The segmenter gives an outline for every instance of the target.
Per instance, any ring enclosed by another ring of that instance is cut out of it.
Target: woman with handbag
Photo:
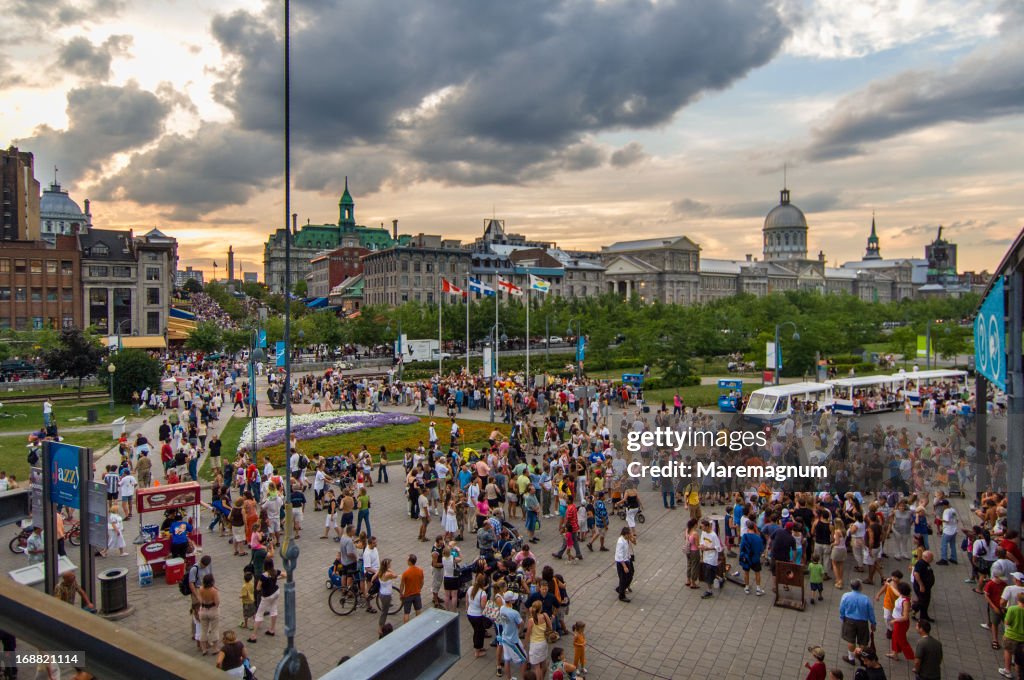
[[[383,637],[383,631],[389,612],[393,592],[394,580],[399,577],[391,570],[391,558],[385,558],[381,563],[380,569],[374,574],[370,589],[370,594],[373,595],[376,587],[380,608],[378,620],[378,632],[379,636]]]
[[[483,573],[478,573],[472,585],[467,593],[467,607],[466,614],[473,631],[474,658],[479,658],[486,655],[484,644],[486,630],[490,625],[490,621],[484,613],[489,601],[486,590],[487,576]]]
[[[543,604],[539,601],[535,601],[531,606],[527,623],[526,638],[529,644],[529,663],[534,670],[537,678],[546,678],[549,650],[549,644],[558,641],[558,634],[553,631],[550,618],[542,610]]]

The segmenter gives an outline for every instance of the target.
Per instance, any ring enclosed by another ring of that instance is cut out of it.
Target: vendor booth
[[[176,582],[195,561],[196,548],[201,547],[202,541],[199,511],[200,507],[200,485],[196,482],[186,482],[177,484],[158,486],[136,490],[136,504],[140,525],[140,535],[146,540],[138,547],[137,562],[140,572],[140,583],[156,574],[164,573],[169,583]],[[168,514],[179,510],[183,521],[191,525],[192,531],[187,534],[188,542],[184,557],[174,555],[172,529],[186,530],[182,525],[174,526]],[[147,513],[150,517],[144,518]]]

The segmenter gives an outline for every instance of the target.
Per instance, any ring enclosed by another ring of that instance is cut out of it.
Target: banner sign
[[[1003,277],[998,277],[994,283],[988,295],[982,303],[974,324],[975,368],[1001,391],[1006,391],[1006,359],[1007,355],[1005,317],[1005,286]]]
[[[139,513],[161,511],[184,507],[190,507],[198,504],[200,499],[200,485],[195,482],[187,482],[183,483],[142,489],[137,490],[137,509]]]
[[[52,483],[51,490],[51,497],[47,501],[79,510],[79,487],[81,483],[81,478],[79,466],[79,447],[57,442],[48,442],[50,453],[50,467],[48,472],[51,476]]]

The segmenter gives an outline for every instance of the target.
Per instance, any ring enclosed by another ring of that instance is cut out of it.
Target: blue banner
[[[1006,364],[1007,350],[1006,343],[1004,278],[1000,277],[995,280],[989,293],[983,302],[976,317],[974,328],[975,362],[976,370],[984,376],[1001,391],[1006,391]]]
[[[257,335],[257,346],[260,348],[267,348],[267,333],[265,329],[259,329]]]
[[[577,342],[576,361],[584,361],[585,357],[585,338],[581,335],[577,338]]]
[[[49,471],[52,481],[50,502],[77,509],[79,508],[79,489],[81,482],[81,478],[79,466],[79,447],[61,443],[49,443],[50,451],[50,467]]]
[[[285,343],[284,341],[277,341],[276,344],[276,367],[283,367],[285,364],[285,358],[286,354]]]

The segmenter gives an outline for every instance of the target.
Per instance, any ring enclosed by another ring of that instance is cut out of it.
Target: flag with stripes
[[[523,289],[500,276],[498,278],[498,286],[506,291],[507,295],[523,296]]]
[[[549,292],[551,286],[550,282],[540,278],[530,273],[529,278],[529,288],[532,290],[538,291],[545,294]]]
[[[495,296],[495,289],[473,277],[468,277],[468,286],[469,292],[475,293],[488,296]]]
[[[450,282],[446,278],[442,278],[442,292],[446,293],[466,296],[467,295],[466,291],[456,286]]]

